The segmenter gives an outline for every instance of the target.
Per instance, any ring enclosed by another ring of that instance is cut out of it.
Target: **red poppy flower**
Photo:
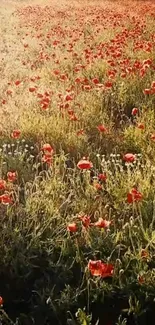
[[[72,116],[75,114],[73,109],[68,109],[68,113],[71,117]]]
[[[152,94],[152,90],[150,89],[144,89],[143,92],[146,96],[147,95]]]
[[[6,181],[2,179],[0,179],[0,190],[5,190],[6,188]]]
[[[84,227],[87,228],[89,227],[91,223],[91,219],[89,215],[79,216],[81,215],[78,216],[80,220],[81,220]]]
[[[127,194],[127,202],[129,203],[138,202],[142,200],[143,199],[143,195],[134,188]]]
[[[4,194],[0,196],[0,202],[5,205],[7,205],[13,202],[12,201],[12,200],[9,194]]]
[[[78,119],[75,114],[73,115],[71,115],[70,118],[71,121],[78,121]]]
[[[84,135],[85,131],[84,133],[84,129],[80,129],[82,130],[77,131],[77,136]]]
[[[150,137],[151,139],[151,140],[155,141],[155,133],[154,133],[153,134],[152,133]]]
[[[60,73],[60,71],[58,70],[54,70],[53,73],[55,75],[59,75]]]
[[[44,97],[43,94],[39,93],[37,93],[37,97],[39,98],[43,98]]]
[[[99,79],[97,78],[93,78],[92,81],[94,84],[98,84],[99,83]]]
[[[43,103],[44,104],[45,103],[49,104],[50,102],[50,101],[49,97],[44,97],[41,101],[41,105]]]
[[[16,80],[15,83],[16,87],[17,86],[22,82],[20,80]]]
[[[147,59],[143,61],[143,65],[149,65],[153,62],[152,61],[151,59]]]
[[[123,160],[126,162],[129,162],[130,163],[135,161],[135,155],[131,153],[128,153],[123,156]]]
[[[155,82],[154,80],[151,84],[151,88],[154,89],[155,87]]]
[[[94,223],[94,226],[100,228],[108,228],[110,226],[111,222],[112,221],[104,220],[104,219],[100,217],[97,222]]]
[[[2,101],[3,106],[5,103],[6,105],[6,100],[4,98]]]
[[[46,164],[51,165],[53,158],[51,154],[52,153],[46,153],[48,154],[44,154],[42,158],[42,162],[44,163],[48,163]]]
[[[18,139],[20,136],[21,135],[21,131],[19,130],[13,130],[12,134],[11,132],[11,137],[15,139]]]
[[[101,190],[102,189],[102,185],[99,183],[94,182],[94,186],[96,190]]]
[[[83,81],[79,78],[76,78],[75,81],[77,83],[81,83]]]
[[[67,229],[69,232],[73,232],[73,233],[77,231],[77,226],[75,222],[71,223],[69,223],[67,227]]]
[[[114,84],[110,81],[106,81],[108,82],[105,82],[104,86],[107,88],[111,88],[113,85]]]
[[[133,108],[132,110],[132,114],[133,116],[137,115],[138,111],[139,111],[138,108]]]
[[[97,84],[96,88],[97,90],[104,89],[104,85],[102,83],[98,83],[100,84]]]
[[[68,101],[72,101],[73,99],[74,98],[70,95],[68,94],[65,96],[65,100]]]
[[[102,276],[101,274],[102,278],[111,277],[113,276],[114,268],[114,266],[113,265],[109,263],[109,264],[102,263]]]
[[[84,84],[83,89],[87,91],[91,90],[91,86],[89,85],[85,85]]]
[[[121,72],[121,77],[124,78],[128,75],[124,72],[122,74]]]
[[[102,274],[102,264],[101,260],[94,261],[90,260],[89,259],[88,268],[92,275],[97,276],[101,276]]]
[[[44,103],[41,104],[41,109],[43,110],[47,110],[49,106],[49,104],[44,102]]]
[[[102,181],[106,181],[107,177],[105,173],[102,173],[98,175],[98,179]]]
[[[114,268],[115,267],[111,264],[110,263],[108,264],[103,263],[101,260],[94,261],[90,260],[88,264],[88,268],[92,275],[97,276],[101,276],[102,278],[111,277],[113,276]]]
[[[29,89],[29,93],[30,91],[31,93],[36,91],[36,88],[34,87],[30,87]]]
[[[17,176],[16,172],[9,172],[8,171],[7,176],[8,181],[13,182],[17,180]]]
[[[86,169],[89,169],[93,167],[92,161],[91,163],[89,160],[88,160],[84,158],[78,162],[77,167],[80,169],[84,169],[82,170]]]
[[[50,96],[50,93],[47,91],[46,90],[44,94],[46,97]],[[46,99],[47,101],[47,98]]]
[[[68,79],[68,76],[64,74],[62,74],[61,76],[60,74],[60,78],[63,82],[64,81]]]
[[[52,154],[54,150],[52,146],[50,144],[46,143],[47,144],[44,144],[41,150],[46,151]]]
[[[97,127],[100,132],[106,132],[107,130],[105,126],[104,125],[100,125]]]
[[[143,123],[139,123],[137,126],[137,128],[141,129],[142,130],[146,129],[145,128],[144,124]]]
[[[0,295],[0,306],[2,306],[4,301],[3,300],[3,299]]]
[[[8,95],[12,95],[12,90],[10,89],[6,91],[7,96]]]
[[[50,101],[49,97],[45,97],[41,99],[43,100],[40,101],[41,108],[44,110],[45,110],[49,107]]]

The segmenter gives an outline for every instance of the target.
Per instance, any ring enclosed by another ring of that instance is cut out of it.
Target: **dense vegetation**
[[[44,5],[21,5],[7,11],[7,24],[4,18],[6,14],[5,5],[0,5],[2,42],[0,70],[3,77],[0,82],[1,119],[0,124],[0,293],[0,310],[1,324],[42,325],[48,324],[75,325],[147,324],[154,324],[155,258],[155,5],[149,2],[121,4],[117,2],[94,2],[85,5],[80,2]]]

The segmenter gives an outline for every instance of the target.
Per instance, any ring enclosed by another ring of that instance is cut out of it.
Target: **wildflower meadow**
[[[1,0],[0,5],[0,203],[0,325],[155,325],[155,5],[155,1],[69,0]]]

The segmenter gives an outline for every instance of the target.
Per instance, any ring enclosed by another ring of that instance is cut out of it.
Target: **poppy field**
[[[37,0],[31,1],[3,0],[0,4],[0,193],[0,325],[142,325],[155,323],[155,1],[90,1],[72,0],[54,1]]]

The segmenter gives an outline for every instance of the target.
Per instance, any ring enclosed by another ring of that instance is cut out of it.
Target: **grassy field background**
[[[155,256],[155,3],[150,1],[60,1],[7,1],[2,0],[0,4],[0,202],[0,314],[1,324],[27,325],[98,325],[131,325],[154,324]]]

